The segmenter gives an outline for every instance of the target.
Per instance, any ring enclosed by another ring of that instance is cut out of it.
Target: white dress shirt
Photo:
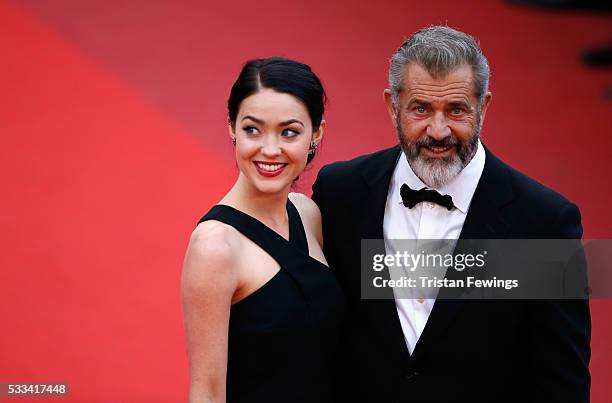
[[[411,209],[403,205],[400,193],[400,188],[404,183],[414,190],[428,187],[420,180],[412,170],[404,154],[401,154],[395,167],[391,180],[384,213],[383,231],[385,240],[396,239],[448,239],[457,240],[461,232],[471,201],[485,165],[485,152],[479,140],[477,147],[477,151],[472,159],[462,171],[446,185],[436,190],[443,195],[451,195],[455,207],[449,211],[444,207],[428,202],[422,202],[416,205]],[[414,296],[410,299],[400,298],[396,292],[396,306],[404,336],[410,354],[412,354],[418,340],[424,329],[435,302],[435,295],[431,298],[425,298]],[[393,247],[386,242],[386,254],[395,254]]]

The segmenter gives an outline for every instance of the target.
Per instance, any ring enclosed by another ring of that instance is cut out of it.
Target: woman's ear
[[[316,131],[313,132],[313,136],[312,137],[311,142],[316,144],[316,145],[320,144],[321,141],[326,127],[326,122],[325,120],[321,120],[319,127]]]
[[[233,144],[234,143],[235,145],[235,137],[236,139],[235,130],[235,126],[234,128],[230,120],[228,118],[228,133]]]

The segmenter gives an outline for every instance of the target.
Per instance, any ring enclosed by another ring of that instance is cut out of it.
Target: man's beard
[[[430,188],[439,189],[459,174],[469,163],[476,152],[480,133],[480,113],[477,114],[476,125],[469,140],[465,143],[460,142],[457,138],[451,135],[440,141],[434,139],[426,135],[421,137],[414,142],[408,141],[400,124],[399,117],[397,120],[397,129],[400,145],[407,159],[410,166],[419,179]],[[420,153],[422,147],[454,147],[456,152],[447,157],[437,158],[429,157]]]

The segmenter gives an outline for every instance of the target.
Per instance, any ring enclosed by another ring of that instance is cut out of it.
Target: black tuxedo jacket
[[[588,367],[590,356],[590,314],[587,300],[460,300],[438,299],[411,356],[407,350],[394,300],[363,300],[360,295],[360,239],[383,239],[383,218],[388,188],[397,158],[401,155],[399,145],[372,154],[323,166],[313,187],[313,197],[322,213],[325,256],[348,297],[349,309],[337,372],[338,401],[363,402],[585,402],[589,400],[590,378]],[[509,239],[524,238],[547,239],[579,239],[582,235],[579,209],[565,198],[506,165],[486,150],[486,163],[468,212],[460,237],[464,239]]]

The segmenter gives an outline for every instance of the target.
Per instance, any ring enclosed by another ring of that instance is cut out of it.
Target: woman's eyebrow
[[[296,123],[302,126],[302,127],[306,127],[305,126],[300,120],[296,119],[290,119],[286,121],[284,121],[279,123],[279,126],[285,126],[294,123]]]
[[[278,126],[286,126],[293,123],[297,123],[303,127],[305,127],[304,123],[297,119],[290,119],[279,123]],[[256,123],[260,124],[264,124],[264,121],[260,119],[254,117],[250,115],[246,115],[240,120],[242,121],[248,119],[253,121]]]
[[[246,115],[240,120],[242,121],[246,119],[249,119],[259,124],[263,124],[264,123],[263,120],[256,118],[250,115]]]

